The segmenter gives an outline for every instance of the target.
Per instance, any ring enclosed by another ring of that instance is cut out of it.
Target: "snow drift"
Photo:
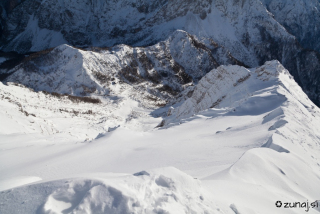
[[[178,98],[164,119],[163,127],[143,132],[120,127],[88,143],[76,144],[54,144],[52,138],[38,138],[38,142],[18,135],[9,139],[5,132],[1,134],[0,167],[1,200],[0,209],[1,213],[19,213],[22,209],[28,213],[261,213],[298,213],[305,212],[306,208],[277,208],[274,202],[313,202],[319,200],[320,180],[320,110],[312,103],[285,68],[277,61],[271,61],[260,67],[249,69],[238,66],[222,66],[209,72],[197,85],[188,89],[190,93],[182,93],[183,98]],[[3,86],[1,90],[7,93],[17,90],[22,90],[41,99],[54,99],[16,86]],[[19,116],[13,111],[7,111],[7,120],[22,124],[29,117],[20,112]],[[67,120],[73,125],[79,120],[75,117],[68,117],[60,121]],[[102,100],[101,109],[109,108],[107,102]],[[309,213],[318,213],[319,208],[310,208]],[[72,105],[60,99],[59,105]],[[137,117],[136,121],[145,124],[144,119]],[[52,120],[58,129],[62,125]],[[86,104],[78,104],[77,108],[83,108]],[[4,97],[2,104],[9,105]],[[65,135],[66,141],[73,139]],[[21,160],[10,158],[20,156]],[[81,126],[83,131],[89,128]],[[155,123],[149,123],[153,128]]]

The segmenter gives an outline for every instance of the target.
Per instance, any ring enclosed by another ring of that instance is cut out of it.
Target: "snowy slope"
[[[274,105],[277,103],[281,103],[286,99],[281,97],[277,91],[281,85],[284,85],[282,76],[292,79],[294,79],[285,68],[277,61],[271,61],[258,68],[250,69],[250,70],[240,66],[221,66],[218,68],[213,70],[203,77],[194,90],[192,96],[177,108],[171,111],[172,116],[167,120],[174,120],[188,118],[206,109],[215,107],[233,109],[235,114],[246,113],[244,102],[250,107],[256,105],[256,109],[262,111],[269,108],[270,105]],[[269,95],[266,100],[260,94],[265,94],[262,90],[269,87],[273,87],[275,90],[268,90]],[[296,99],[301,99],[300,97],[296,96]],[[250,99],[254,101],[251,105]],[[258,98],[251,98],[257,95]],[[261,100],[257,102],[260,98]]]
[[[312,202],[319,200],[320,180],[320,111],[303,92],[286,69],[277,61],[271,61],[260,67],[249,70],[238,66],[223,66],[209,72],[194,88],[194,92],[189,98],[174,105],[165,121],[164,127],[144,132],[121,127],[98,138],[90,143],[74,144],[71,137],[69,143],[62,145],[53,143],[52,139],[46,137],[37,141],[26,137],[9,138],[4,133],[0,137],[0,161],[1,213],[18,213],[23,210],[29,213],[212,213],[304,213],[306,208],[277,208],[274,202]],[[12,113],[12,120],[24,121]],[[310,208],[309,213],[319,213],[316,209]],[[1,86],[10,88],[12,92],[16,86]],[[64,120],[76,121],[73,117]],[[155,127],[153,122],[149,127]],[[217,102],[222,96],[226,97]]]
[[[133,130],[144,131],[150,129],[150,123],[156,125],[160,120],[152,118],[148,115],[152,110],[139,107],[138,102],[132,100],[129,96],[125,96],[126,92],[116,97],[107,97],[87,98],[71,96],[67,96],[59,94],[51,94],[43,92],[34,92],[33,90],[18,84],[8,83],[8,86],[0,83],[0,96],[1,116],[0,133],[4,138],[2,144],[5,147],[26,145],[15,140],[25,137],[30,140],[37,139],[36,141],[44,141],[61,144],[72,142],[79,142],[90,141],[100,137],[104,134],[114,130],[119,127],[129,127]],[[128,88],[129,91],[133,89]]]

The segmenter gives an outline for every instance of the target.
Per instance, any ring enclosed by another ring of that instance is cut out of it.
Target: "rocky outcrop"
[[[62,45],[56,48],[31,54],[23,59],[22,63],[18,63],[14,68],[2,69],[2,73],[10,75],[3,81],[8,82],[18,82],[37,91],[46,91],[64,94],[82,95],[83,96],[93,94],[107,95],[112,94],[122,94],[119,90],[117,86],[127,88],[123,85],[133,86],[140,94],[132,93],[132,96],[137,96],[145,93],[146,102],[138,98],[143,103],[149,103],[151,99],[155,105],[163,105],[181,92],[188,86],[196,82],[212,69],[224,64],[229,64],[244,65],[235,59],[225,48],[218,45],[212,40],[210,44],[206,44],[199,41],[191,35],[183,31],[176,31],[169,39],[149,47],[133,47],[125,45],[121,45],[110,48],[97,48],[79,49],[66,45]]]

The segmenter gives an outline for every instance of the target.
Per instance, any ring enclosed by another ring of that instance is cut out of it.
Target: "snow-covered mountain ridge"
[[[132,127],[123,125],[108,133],[102,134],[90,143],[74,144],[73,138],[67,134],[53,133],[51,137],[38,137],[44,134],[38,133],[36,142],[31,135],[25,137],[21,144],[21,134],[1,135],[0,154],[2,164],[6,159],[6,165],[0,165],[1,202],[0,207],[1,213],[17,213],[22,210],[31,213],[190,213],[300,213],[307,208],[277,208],[274,202],[319,201],[320,165],[320,111],[303,92],[286,69],[277,61],[271,61],[260,67],[249,70],[238,66],[221,66],[205,75],[194,88],[194,93],[174,105],[165,121],[163,128],[142,133]],[[96,119],[110,110],[109,114],[113,115],[116,105],[101,98],[102,104],[71,103],[67,98],[59,99],[15,85],[1,85],[2,98],[0,103],[9,110],[0,116],[8,121],[15,121],[23,125],[25,120],[47,120],[40,124],[44,128],[51,113],[50,123],[57,128],[75,135],[91,133],[95,130],[100,130],[104,124],[93,124]],[[41,107],[32,112],[31,100],[45,99],[52,106],[64,106],[69,109],[76,108],[92,108],[96,113],[88,116],[63,114]],[[19,105],[9,101],[4,96],[19,90],[24,90],[25,98],[12,98],[16,102],[20,102],[23,112],[18,109]],[[136,116],[136,122],[143,124],[151,120],[149,127],[153,127],[162,120]],[[62,145],[54,141],[62,137],[69,139],[70,143]],[[92,125],[82,126],[81,120],[91,121]],[[309,213],[318,213],[319,209],[310,208]],[[111,117],[105,118],[105,122],[112,121]],[[80,124],[79,130],[74,128],[75,124]],[[20,160],[9,157],[24,157]],[[173,166],[178,169],[166,167]]]
[[[292,76],[278,61],[271,61],[262,66],[251,70],[238,66],[222,66],[213,70],[203,77],[199,83],[194,89],[192,96],[174,108],[169,109],[168,117],[161,123],[166,127],[179,123],[180,124],[191,120],[199,114],[212,114],[216,116],[230,115],[240,117],[243,115],[259,115],[268,112],[263,118],[262,124],[275,120],[275,123],[269,127],[268,131],[275,131],[263,146],[273,149],[279,152],[285,152],[290,153],[290,147],[295,144],[300,144],[304,142],[319,142],[314,144],[309,144],[310,147],[320,149],[319,145],[320,136],[315,129],[320,112],[318,108],[311,102],[294,80]],[[300,137],[296,138],[289,137],[294,135],[291,125],[296,127],[303,124],[303,130]],[[316,158],[315,166],[319,166],[318,160],[320,159]],[[284,132],[281,131],[286,129],[281,127],[288,127],[289,129]],[[301,152],[296,150],[297,154]],[[314,134],[307,134],[309,132]]]
[[[193,82],[197,82],[204,75],[212,69],[224,64],[234,64],[243,65],[238,61],[223,47],[219,46],[211,40],[209,44],[201,43],[184,31],[176,31],[170,38],[153,46],[144,48],[140,47],[133,48],[125,45],[121,45],[106,49],[81,50],[67,45],[62,45],[54,49],[47,52],[34,54],[26,58],[19,64],[12,69],[2,71],[5,73],[13,73],[3,81],[6,82],[17,82],[33,89],[37,91],[42,90],[64,94],[85,95],[97,94],[100,95],[119,96],[125,88],[135,88],[135,91],[139,91],[138,96],[147,96],[151,99],[142,99],[138,98],[143,104],[149,106],[148,102],[154,105],[164,105],[182,91]],[[132,90],[132,97],[137,96]]]
[[[224,214],[281,214],[320,213],[320,110],[316,105],[320,106],[320,45],[320,1],[312,0],[103,0],[2,0],[0,7],[0,213],[8,214],[23,213],[52,214],[56,213],[159,214],[219,213]],[[287,202],[296,206],[285,208]]]
[[[232,0],[224,1],[219,0],[201,1],[135,1],[131,0],[111,1],[92,0],[80,1],[26,0],[15,6],[5,20],[1,40],[1,51],[17,51],[21,53],[32,51],[39,51],[55,47],[62,44],[68,44],[78,47],[89,47],[93,46],[108,47],[118,44],[123,44],[137,46],[149,46],[165,40],[178,30],[183,30],[204,44],[210,44],[210,40],[223,47],[237,60],[250,67],[258,67],[267,61],[277,59],[289,70],[299,84],[315,103],[319,105],[319,67],[320,67],[318,42],[319,32],[319,2],[315,0],[308,1],[304,0],[284,1],[280,0],[266,1],[255,0],[245,1]],[[198,64],[195,56],[190,64]],[[213,68],[209,66],[203,70],[209,71]],[[180,52],[176,50],[176,55]]]
[[[296,0],[292,1],[266,0],[236,1],[232,0],[224,1],[219,0],[193,1],[137,1],[133,0],[111,1],[106,2],[101,0],[89,1],[66,1],[20,0],[5,0],[3,7],[5,11],[2,18],[6,18],[4,26],[3,43],[7,50],[16,50],[20,52],[29,51],[40,51],[66,42],[75,46],[83,45],[104,46],[112,46],[116,44],[134,44],[145,45],[158,42],[165,39],[173,32],[178,29],[183,29],[194,35],[197,29],[207,34],[201,37],[221,35],[225,29],[221,28],[222,32],[214,32],[210,29],[203,29],[207,21],[211,22],[213,29],[219,25],[217,20],[212,23],[212,18],[220,19],[221,12],[225,17],[229,27],[235,26],[236,34],[241,33],[238,27],[244,23],[233,23],[235,18],[240,22],[251,17],[255,19],[259,17],[262,22],[261,27],[269,22],[277,25],[271,18],[270,14],[275,16],[275,20],[282,24],[291,34],[296,36],[303,45],[308,38],[299,34],[303,33],[314,39],[320,30],[316,28],[319,16],[319,2],[315,0]],[[282,29],[276,29],[271,26],[271,33],[285,36],[289,35]],[[300,26],[305,29],[300,32],[294,31],[294,26]],[[312,40],[305,48],[314,48]],[[248,31],[250,22],[245,25]],[[197,22],[201,27],[194,26]],[[43,40],[35,39],[41,36]],[[158,28],[162,28],[162,33],[158,30]],[[308,23],[308,27],[303,23]],[[56,39],[61,37],[61,41]],[[52,43],[55,39],[56,44]]]
[[[199,114],[212,114],[216,116],[220,116],[227,115],[239,117],[243,115],[259,115],[268,112],[263,118],[263,124],[275,120],[275,123],[269,127],[268,131],[276,131],[263,146],[273,149],[279,152],[290,152],[287,148],[294,144],[298,144],[302,142],[319,142],[320,136],[314,128],[318,122],[316,118],[320,115],[319,109],[311,102],[294,80],[292,76],[278,61],[271,61],[262,66],[251,70],[238,66],[222,66],[213,70],[203,77],[195,88],[191,97],[179,104],[175,108],[171,108],[168,113],[169,116],[162,122],[164,128],[190,121]],[[308,133],[309,131],[314,134],[303,134],[298,138],[290,138],[295,133],[282,133],[280,128],[295,124],[296,126],[305,120],[309,121],[303,127],[303,133]],[[319,147],[319,143],[317,143],[312,146]],[[315,165],[318,165],[318,159]]]
[[[243,103],[247,103],[248,107],[256,105],[258,111],[268,107],[268,105],[273,105],[276,103],[281,103],[287,99],[282,97],[280,91],[286,90],[291,94],[295,94],[295,99],[299,100],[302,99],[297,93],[297,86],[289,72],[277,61],[271,61],[266,63],[263,66],[250,70],[240,66],[221,66],[218,68],[213,70],[203,77],[195,88],[191,97],[185,101],[182,105],[175,109],[170,111],[170,114],[176,119],[188,118],[191,116],[209,108],[225,108],[233,111],[236,113],[246,111],[246,107]],[[267,99],[255,100],[254,97],[259,95],[264,88],[269,88],[268,90],[271,95]],[[292,88],[292,90],[288,89],[287,87]],[[253,99],[252,103],[248,102]]]

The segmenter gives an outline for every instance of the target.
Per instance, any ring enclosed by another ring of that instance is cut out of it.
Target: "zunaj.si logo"
[[[276,207],[279,208],[304,208],[307,213],[311,208],[319,208],[320,206],[320,201],[318,200],[311,203],[307,202],[286,202],[282,203],[281,201],[277,201],[275,204]]]
[[[276,207],[281,208],[282,206],[282,202],[280,201],[278,201],[275,203]]]

